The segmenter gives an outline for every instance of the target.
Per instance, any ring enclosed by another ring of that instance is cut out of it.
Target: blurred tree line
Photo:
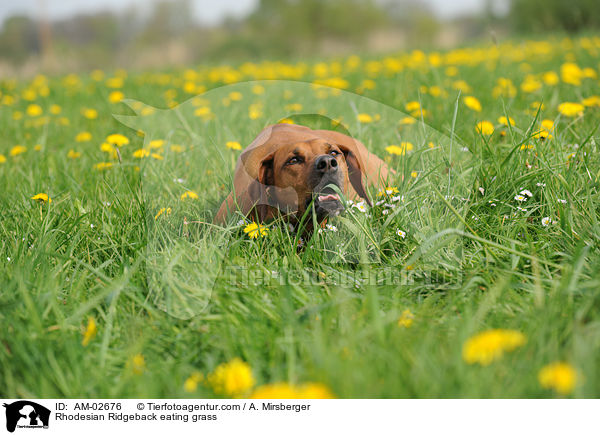
[[[159,66],[169,64],[187,64],[205,61],[221,61],[269,58],[284,59],[340,53],[387,51],[404,48],[425,48],[442,45],[452,45],[483,36],[487,37],[491,27],[522,32],[559,30],[571,32],[599,26],[598,0],[511,0],[511,11],[507,17],[494,17],[489,6],[479,17],[468,16],[441,23],[426,4],[418,0],[261,0],[250,14],[241,18],[228,17],[217,25],[202,25],[195,21],[191,0],[157,0],[148,14],[131,7],[120,13],[108,12],[81,15],[51,22],[20,16],[8,18],[0,29],[0,64],[18,65],[41,59],[46,66],[72,70],[98,68]]]

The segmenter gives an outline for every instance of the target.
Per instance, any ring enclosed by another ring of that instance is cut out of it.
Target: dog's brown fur
[[[239,157],[234,174],[234,189],[222,204],[215,218],[215,223],[224,224],[229,214],[237,209],[244,215],[260,221],[264,221],[283,214],[293,219],[300,218],[306,210],[306,205],[314,193],[315,184],[319,175],[334,175],[339,181],[339,187],[347,197],[354,199],[361,198],[370,203],[365,186],[370,185],[384,186],[390,172],[386,164],[377,156],[369,152],[362,143],[342,133],[326,130],[313,130],[302,125],[278,124],[266,127]],[[331,162],[331,158],[327,157],[329,164],[336,166],[331,174],[321,172],[315,174],[315,162],[319,157],[331,155],[337,162]],[[291,163],[290,159],[295,156],[300,163]]]

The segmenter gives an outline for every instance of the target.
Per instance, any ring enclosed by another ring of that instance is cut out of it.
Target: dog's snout
[[[324,173],[337,171],[338,167],[337,160],[333,156],[329,155],[322,155],[317,158],[315,162],[315,169],[319,172]]]

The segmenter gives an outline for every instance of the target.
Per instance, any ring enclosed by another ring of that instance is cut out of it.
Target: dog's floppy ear
[[[253,209],[255,216],[259,221],[263,221],[267,219],[271,210],[270,209],[271,198],[269,196],[269,186],[274,186],[274,168],[273,170],[274,153],[271,153],[263,158],[259,164],[257,178],[250,185],[248,189],[248,193],[250,201],[254,205]]]
[[[354,140],[350,139],[350,141],[346,141],[343,143],[338,143],[339,147],[343,152],[348,169],[348,174],[349,180],[353,188],[358,195],[367,201],[370,206],[371,202],[368,196],[363,182],[364,164],[361,160],[360,154]]]

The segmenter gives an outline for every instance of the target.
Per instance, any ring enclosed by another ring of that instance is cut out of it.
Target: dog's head
[[[301,217],[312,203],[319,221],[331,215],[338,215],[344,209],[339,192],[346,194],[348,182],[348,165],[345,158],[343,149],[337,144],[329,142],[321,138],[315,138],[304,141],[282,145],[262,160],[258,175],[258,182],[265,186],[267,195],[271,203],[276,204],[281,211],[296,210],[296,215]]]
[[[239,159],[234,182],[238,204],[243,213],[252,214],[259,220],[263,221],[280,214],[299,219],[308,211],[314,210],[319,221],[342,212],[344,208],[340,194],[352,197],[359,196],[369,201],[363,183],[364,164],[359,147],[363,145],[346,135],[325,130],[313,130],[305,126],[280,124],[266,128],[242,154]],[[221,216],[234,205],[226,201],[222,206],[218,216]]]

